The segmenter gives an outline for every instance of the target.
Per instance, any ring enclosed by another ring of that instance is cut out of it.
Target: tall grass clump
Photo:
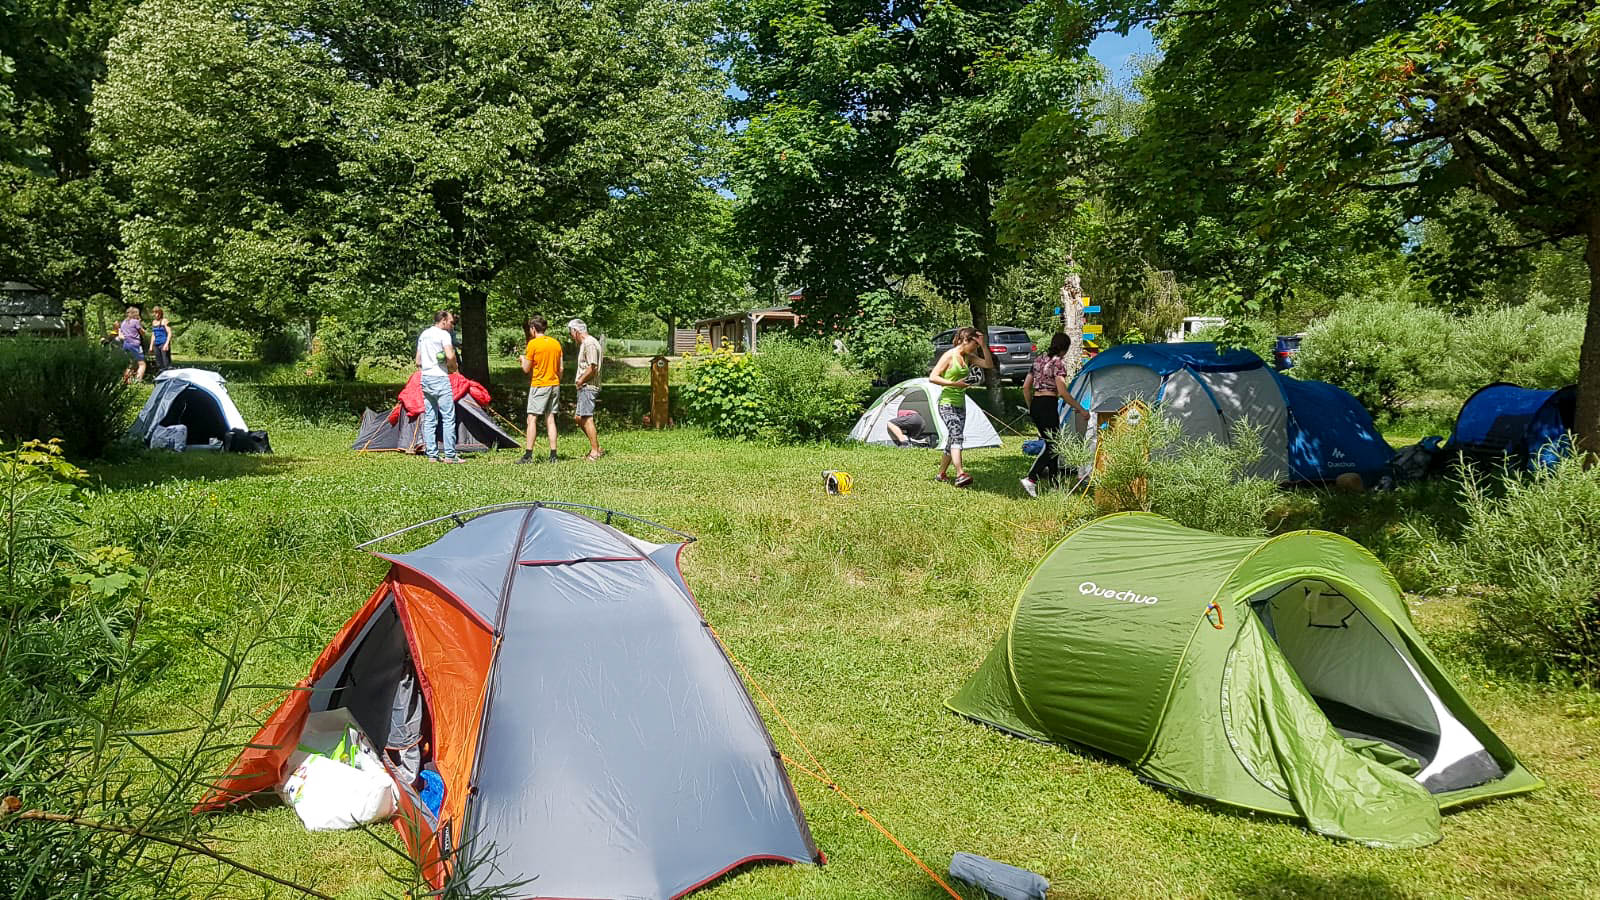
[[[1264,453],[1260,431],[1243,422],[1235,425],[1226,444],[1208,435],[1198,439],[1186,438],[1178,422],[1154,412],[1138,424],[1105,429],[1100,433],[1097,450],[1092,450],[1086,441],[1075,439],[1061,441],[1061,457],[1070,471],[1100,464],[1088,479],[1088,487],[1102,513],[1139,510],[1160,514],[1188,527],[1223,534],[1242,536],[1264,535],[1272,529],[1275,511],[1282,507],[1287,496],[1275,482],[1250,474]]]
[[[1550,313],[1531,303],[1517,306],[1484,308],[1456,322],[1449,353],[1443,354],[1442,381],[1463,397],[1482,386],[1499,381],[1537,388],[1557,388],[1576,381],[1579,352],[1585,325],[1581,312]]]
[[[128,387],[122,382],[129,358],[118,350],[81,340],[19,338],[0,342],[0,441],[13,444],[31,440],[60,439],[69,455],[78,458],[99,458],[124,434],[130,417]]]
[[[1481,588],[1475,599],[1476,610],[1495,635],[1535,649],[1557,667],[1568,669],[1592,684],[1600,680],[1600,467],[1585,467],[1580,459],[1569,456],[1551,467],[1528,473],[1506,472],[1499,479],[1470,470],[1463,471],[1462,500],[1466,518],[1460,559],[1465,579]]]
[[[1404,301],[1363,299],[1347,304],[1310,327],[1297,353],[1295,374],[1301,377],[1330,382],[1353,394],[1369,411],[1395,416],[1433,382],[1448,351],[1452,327],[1448,315]]]

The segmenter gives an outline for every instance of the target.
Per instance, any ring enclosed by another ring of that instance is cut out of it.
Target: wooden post
[[[1069,271],[1064,279],[1059,295],[1062,331],[1072,338],[1072,346],[1066,361],[1069,383],[1084,362],[1083,329],[1085,322],[1083,307],[1083,293],[1080,276],[1075,270],[1075,261],[1069,256],[1068,263]]]
[[[651,423],[654,428],[660,429],[670,425],[669,380],[669,362],[666,356],[658,355],[651,360]]]

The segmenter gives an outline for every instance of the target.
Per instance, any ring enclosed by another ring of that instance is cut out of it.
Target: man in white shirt
[[[435,314],[433,326],[423,331],[418,339],[416,359],[420,374],[420,384],[425,399],[423,415],[424,447],[428,459],[435,462],[462,463],[456,449],[456,422],[454,397],[449,374],[458,368],[451,332],[455,323],[455,316],[450,310],[440,310]]]
[[[598,441],[595,420],[595,406],[600,387],[600,376],[602,361],[602,349],[599,340],[588,333],[586,325],[582,320],[574,319],[568,323],[569,334],[578,347],[576,358],[577,364],[575,378],[577,393],[575,418],[591,444],[591,450],[584,460],[593,462],[605,454]]]

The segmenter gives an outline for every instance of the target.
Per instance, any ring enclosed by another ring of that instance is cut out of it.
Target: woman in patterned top
[[[1047,352],[1034,360],[1029,374],[1024,380],[1022,391],[1032,419],[1045,443],[1045,447],[1020,485],[1031,496],[1037,496],[1039,482],[1058,480],[1061,470],[1057,442],[1062,430],[1058,401],[1064,400],[1086,423],[1090,412],[1068,393],[1068,375],[1065,358],[1072,345],[1071,336],[1058,332],[1052,337]]]

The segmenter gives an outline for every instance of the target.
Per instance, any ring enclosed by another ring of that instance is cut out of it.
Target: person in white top
[[[568,323],[569,335],[578,346],[575,379],[577,394],[575,417],[580,427],[590,442],[591,450],[584,460],[592,462],[602,457],[605,452],[599,444],[595,422],[595,406],[599,391],[602,360],[602,350],[599,340],[587,332],[586,324],[581,320],[575,318]]]
[[[440,310],[435,314],[434,325],[421,333],[417,344],[416,361],[419,368],[420,382],[425,401],[423,415],[424,445],[427,458],[433,462],[462,463],[456,448],[456,422],[454,396],[449,375],[458,368],[451,332],[455,323],[455,316],[450,310]]]

